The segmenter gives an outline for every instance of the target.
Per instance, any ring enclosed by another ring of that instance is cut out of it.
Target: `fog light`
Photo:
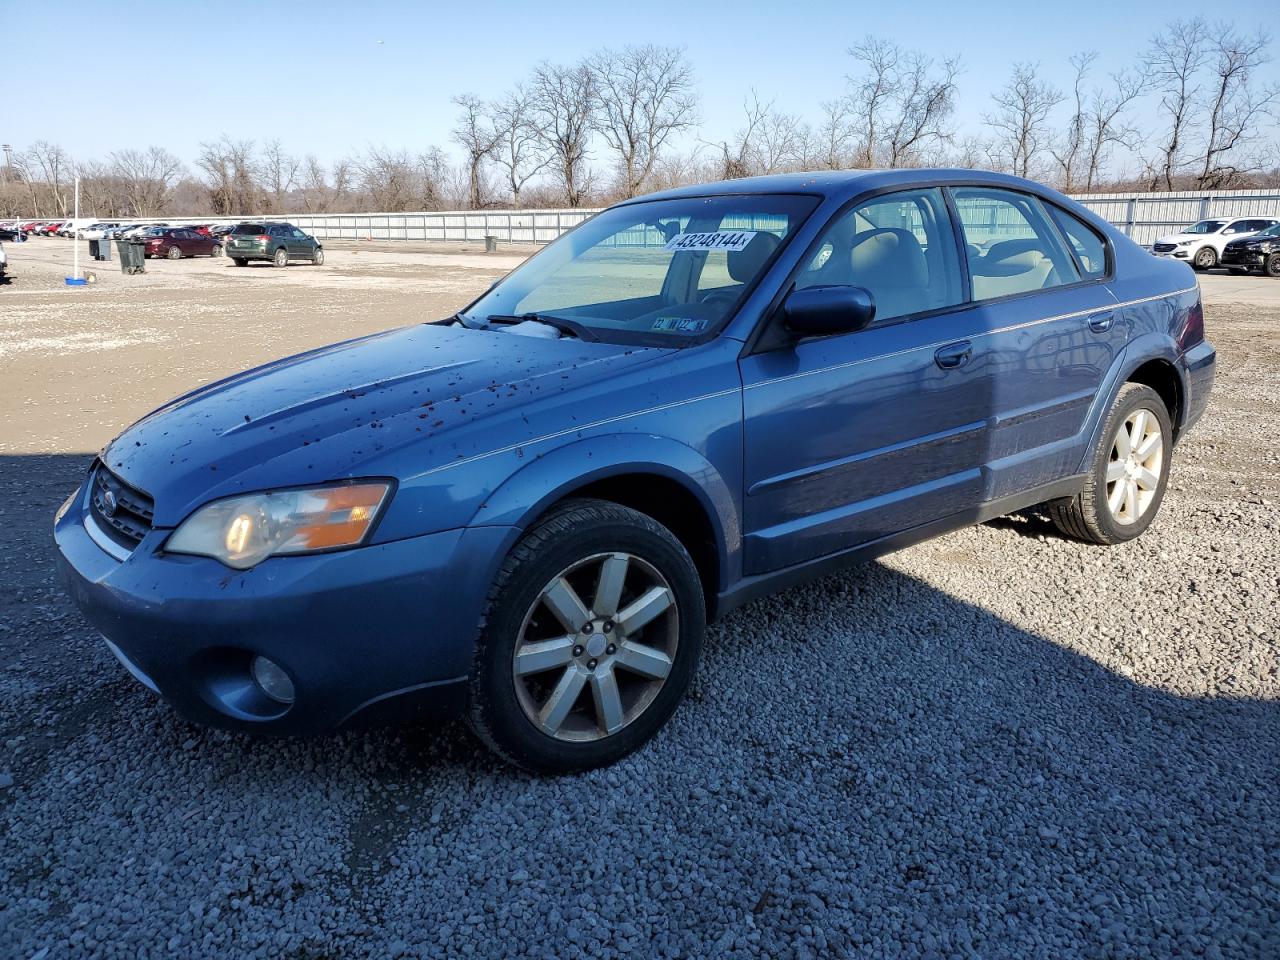
[[[283,669],[276,663],[264,657],[255,655],[251,662],[251,674],[254,680],[266,695],[275,701],[285,704],[293,704],[295,697],[294,685]]]

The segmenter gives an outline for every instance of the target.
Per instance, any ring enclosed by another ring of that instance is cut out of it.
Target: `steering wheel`
[[[724,289],[714,289],[699,297],[699,304],[711,307],[719,306],[725,308],[732,306],[738,298],[738,292]]]

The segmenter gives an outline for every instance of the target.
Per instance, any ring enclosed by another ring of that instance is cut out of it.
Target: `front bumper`
[[[1256,248],[1233,249],[1228,247],[1220,258],[1220,263],[1224,265],[1232,265],[1250,267],[1261,267],[1265,264],[1269,255]]]
[[[163,554],[159,548],[170,531],[154,529],[123,562],[105,552],[86,531],[83,488],[54,522],[59,565],[72,598],[137,679],[160,693],[186,718],[202,724],[285,734],[317,733],[382,714],[440,717],[455,715],[465,706],[467,678],[493,568],[511,531],[504,527],[474,527],[332,553],[270,559],[248,571],[234,571],[209,558]],[[291,706],[269,699],[248,674],[254,654],[271,658],[288,673],[297,694]]]

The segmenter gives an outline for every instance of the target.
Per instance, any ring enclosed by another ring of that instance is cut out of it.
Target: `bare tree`
[[[735,132],[733,139],[709,144],[719,155],[715,170],[718,179],[736,179],[749,176],[758,171],[759,140],[763,127],[768,123],[773,103],[761,103],[758,93],[753,89],[744,101],[745,124]]]
[[[234,141],[225,134],[218,142],[201,142],[196,164],[206,175],[210,202],[214,213],[220,215],[240,215],[254,212],[259,200],[258,174],[253,160],[254,144],[249,140]]]
[[[693,126],[696,122],[697,98],[694,92],[693,71],[681,48],[648,44],[641,46],[628,46],[619,51],[601,50],[587,62],[593,75],[598,109],[598,130],[605,141],[618,155],[621,178],[621,192],[624,197],[636,196],[649,177],[660,154],[674,135]]]
[[[917,51],[903,49],[890,40],[869,36],[847,51],[861,66],[861,74],[850,78],[852,111],[863,137],[855,157],[855,166],[870,168],[883,158],[890,168],[913,162],[923,147],[945,143],[952,138],[947,124],[954,112],[960,62],[958,58],[950,58],[937,62]]]
[[[521,193],[528,181],[547,168],[551,160],[543,149],[533,119],[532,97],[524,87],[518,86],[489,108],[497,140],[493,155],[493,162],[504,171],[504,178],[511,193],[513,206],[520,207]]]
[[[1158,157],[1148,161],[1152,189],[1163,183],[1166,189],[1173,189],[1175,176],[1184,164],[1184,154],[1199,96],[1197,77],[1208,56],[1204,38],[1208,28],[1202,18],[1175,21],[1153,39],[1147,57],[1153,79],[1161,93],[1159,109],[1167,117],[1168,127],[1162,139]]]
[[[535,120],[543,141],[553,158],[552,165],[563,190],[565,201],[572,208],[583,204],[590,182],[590,173],[586,165],[590,138],[596,122],[598,104],[594,72],[584,62],[570,67],[544,63],[535,70],[530,90]]]
[[[1075,72],[1072,93],[1072,112],[1060,143],[1049,149],[1061,170],[1060,183],[1064,191],[1069,192],[1075,188],[1080,165],[1087,150],[1088,122],[1087,112],[1089,95],[1085,83],[1088,72],[1098,56],[1096,50],[1072,54],[1068,59]]]
[[[781,172],[799,167],[809,153],[810,131],[798,116],[775,111],[771,102],[757,127],[757,136],[751,153],[757,165],[754,172],[765,174]]]
[[[1210,41],[1212,86],[1208,92],[1208,117],[1198,182],[1201,189],[1211,189],[1232,184],[1241,172],[1240,166],[1232,161],[1233,152],[1256,137],[1259,119],[1272,114],[1280,99],[1280,85],[1273,84],[1258,92],[1251,84],[1252,73],[1269,61],[1265,53],[1270,38],[1262,29],[1251,35],[1240,34],[1225,23],[1215,28]]]
[[[815,140],[817,165],[830,170],[842,169],[851,163],[850,148],[854,135],[851,113],[851,99],[843,96],[821,104],[822,118]]]
[[[1140,136],[1134,127],[1124,122],[1124,114],[1137,99],[1145,93],[1149,86],[1150,78],[1144,68],[1134,70],[1123,70],[1110,75],[1108,87],[1094,89],[1086,115],[1085,160],[1085,188],[1090,191],[1096,186],[1112,148],[1116,146],[1132,147]]]
[[[997,133],[997,149],[1015,175],[1027,177],[1035,171],[1037,159],[1044,149],[1048,136],[1048,118],[1054,107],[1063,99],[1061,93],[1049,84],[1037,78],[1038,64],[1015,63],[1009,82],[992,97],[997,109],[994,114],[985,115],[984,119]]]
[[[484,189],[483,164],[492,155],[500,140],[500,134],[488,120],[486,105],[479,98],[469,94],[452,97],[452,102],[462,109],[452,133],[453,140],[461,146],[464,152],[468,176],[468,202],[471,209],[481,209],[484,205]]]
[[[157,215],[167,207],[174,186],[185,174],[185,167],[178,158],[160,146],[150,146],[145,150],[127,149],[109,153],[111,172],[121,183],[129,209],[135,216],[144,217]]]
[[[45,185],[54,210],[61,216],[66,216],[69,210],[70,198],[68,190],[74,177],[74,165],[71,158],[61,146],[41,140],[35,142],[28,151],[26,157],[33,170],[32,183],[37,179]]]
[[[370,147],[356,164],[364,194],[374,211],[395,212],[411,209],[415,206],[419,176],[413,161],[405,151],[391,151],[384,147],[378,148]]]
[[[300,160],[286,152],[278,138],[264,144],[260,169],[264,189],[273,212],[285,212],[288,205],[289,193],[297,187],[297,180],[301,164]]]

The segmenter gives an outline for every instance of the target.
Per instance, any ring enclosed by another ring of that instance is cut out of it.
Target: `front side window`
[[[561,328],[580,328],[586,336],[619,342],[674,343],[713,333],[730,317],[744,296],[819,202],[814,197],[793,195],[734,195],[649,201],[611,208],[570,231],[520,267],[458,316],[465,324],[496,327],[524,320],[565,321]]]
[[[1218,220],[1205,220],[1197,223],[1188,228],[1184,232],[1188,234],[1214,234],[1221,230],[1226,221]]]
[[[973,299],[981,301],[1079,282],[1080,276],[1072,259],[1058,241],[1041,205],[1034,197],[1016,192],[989,188],[955,188],[953,195],[967,250]]]
[[[1047,205],[1051,215],[1072,248],[1085,275],[1091,279],[1099,279],[1106,274],[1106,243],[1102,236],[1093,228],[1078,218],[1055,206]]]
[[[797,278],[796,288],[832,285],[859,286],[870,291],[876,306],[875,323],[935,310],[960,303],[963,295],[959,261],[954,236],[940,188],[895,193],[876,197],[834,218],[819,242],[814,256]]]

